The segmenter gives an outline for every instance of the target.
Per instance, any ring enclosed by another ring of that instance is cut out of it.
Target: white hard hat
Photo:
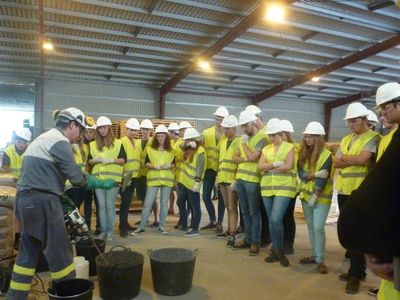
[[[132,118],[128,119],[125,125],[127,129],[128,128],[134,130],[140,130],[140,128],[139,121],[135,118]]]
[[[262,112],[260,108],[258,106],[254,105],[249,105],[244,109],[247,111],[249,111],[255,114],[256,115],[262,114]]]
[[[253,122],[258,119],[257,118],[254,113],[245,110],[241,112],[239,116],[239,125],[243,125],[252,122]]]
[[[179,124],[179,129],[193,128],[192,127],[192,126],[189,122],[185,121],[181,121]]]
[[[376,95],[376,102],[377,106],[393,100],[400,97],[400,84],[396,82],[391,82],[381,85],[378,89]]]
[[[152,121],[148,119],[144,119],[140,124],[140,128],[143,129],[152,129],[154,128],[153,125]]]
[[[379,123],[379,121],[376,115],[373,111],[369,110],[368,109],[368,113],[369,113],[367,117],[367,120],[371,122]]]
[[[361,117],[364,117],[368,116],[368,110],[362,103],[358,102],[352,102],[347,108],[346,113],[344,119],[345,120]]]
[[[184,134],[184,135],[183,139],[185,140],[198,138],[200,137],[200,133],[194,128],[187,128]]]
[[[64,118],[70,121],[74,121],[78,123],[82,126],[85,127],[85,117],[84,113],[80,110],[74,107],[72,107],[59,111],[56,115],[56,120],[61,119],[59,118]]]
[[[304,132],[302,133],[304,134],[321,135],[325,135],[325,131],[323,126],[318,122],[316,121],[311,121],[306,127]]]
[[[238,122],[237,118],[233,115],[228,115],[230,116],[225,117],[222,122],[221,125],[222,127],[227,128],[234,128],[238,126]]]
[[[282,120],[280,121],[284,132],[287,132],[294,133],[294,129],[292,123],[288,120]]]
[[[155,130],[156,135],[158,133],[168,133],[168,128],[164,125],[158,125]]]
[[[171,131],[178,131],[179,129],[179,125],[177,123],[173,122],[171,122],[168,127],[168,130]]]
[[[220,106],[214,113],[214,116],[225,117],[226,117],[230,114],[229,113],[225,106]]]
[[[97,120],[96,125],[97,123],[97,127],[104,126],[111,126],[112,124],[111,120],[107,117],[103,116],[100,116]]]
[[[32,136],[31,131],[27,128],[20,128],[22,129],[17,129],[15,132],[16,137],[20,138],[28,142],[31,141]]]
[[[88,129],[90,129],[95,130],[96,128],[96,124],[94,120],[91,116],[86,116],[85,122],[86,124],[85,128]]]
[[[269,119],[268,124],[266,129],[266,133],[269,134],[274,134],[279,132],[283,132],[283,128],[281,122],[281,120],[274,118],[270,120]]]

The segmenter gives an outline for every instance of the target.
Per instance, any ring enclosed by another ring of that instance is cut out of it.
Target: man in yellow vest
[[[354,102],[348,106],[344,120],[346,120],[349,127],[352,133],[342,138],[340,147],[334,159],[334,167],[340,170],[336,182],[336,189],[338,193],[339,210],[348,199],[352,191],[356,190],[361,184],[368,172],[371,163],[373,162],[379,135],[368,128],[368,110],[362,103]],[[358,292],[361,280],[365,278],[365,261],[364,254],[356,252],[349,251],[350,261],[350,267],[348,273],[340,274],[339,279],[343,281],[348,281],[345,289],[346,293],[354,294]]]
[[[119,214],[120,228],[120,237],[128,237],[128,230],[132,231],[136,229],[130,225],[128,221],[128,215],[139,173],[140,168],[141,140],[135,139],[140,129],[139,121],[135,118],[129,118],[125,124],[127,131],[125,137],[121,138],[121,140],[127,156],[127,160],[125,164],[124,175],[124,185],[120,191],[121,197],[121,202]]]
[[[28,145],[31,140],[31,131],[27,128],[23,128],[15,131],[15,142],[4,150],[4,153],[2,159],[2,169],[7,173],[12,173],[15,178],[19,180],[22,164],[23,155]]]
[[[222,199],[218,199],[218,227],[217,227],[215,209],[211,199],[211,195],[215,184],[218,165],[218,149],[220,141],[225,138],[221,124],[224,118],[228,116],[229,112],[224,106],[220,106],[214,113],[215,125],[204,130],[202,135],[204,140],[204,145],[207,157],[206,170],[203,183],[203,199],[210,219],[210,223],[200,229],[203,230],[210,230],[217,228],[217,233],[222,233],[222,225],[225,207],[224,207]]]
[[[396,133],[398,125],[400,122],[400,84],[396,82],[390,82],[392,83],[387,83],[378,88],[376,96],[376,103],[380,110],[382,115],[381,119],[383,124],[390,132],[383,137],[380,142],[378,148],[377,161],[381,158],[391,141],[394,134]],[[393,277],[393,263],[381,263],[379,258],[376,258],[371,255],[367,255],[367,262],[368,266],[375,275],[379,276],[382,280],[377,297],[378,300],[400,300],[400,291],[394,288]]]

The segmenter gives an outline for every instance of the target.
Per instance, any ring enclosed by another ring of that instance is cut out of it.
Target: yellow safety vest
[[[83,150],[85,153],[85,159],[83,159],[79,144],[72,144],[73,149],[74,147],[73,155],[75,163],[80,166],[82,171],[86,171],[87,159],[89,152],[88,147],[83,147],[88,145],[82,145],[83,149]],[[72,185],[69,180],[66,180],[65,185],[65,189],[67,189],[71,187]]]
[[[192,162],[185,160],[181,167],[181,171],[178,180],[178,182],[182,184],[188,189],[192,189],[194,185],[195,181],[195,174],[196,176],[198,158],[200,154],[204,153],[205,157],[204,156],[205,160],[207,159],[205,150],[203,146],[199,146],[194,154]],[[205,172],[205,167],[201,176],[201,181],[203,180]]]
[[[261,179],[261,175],[258,170],[257,166],[259,161],[251,162],[253,161],[246,161],[238,164],[238,167],[236,173],[236,179],[240,179],[246,181],[255,183],[259,183]],[[267,138],[264,132],[259,131],[256,135],[252,136],[246,144],[250,151],[254,151],[256,145],[262,140]],[[242,137],[239,145],[240,157],[247,159],[247,158],[243,149],[242,142]]]
[[[147,186],[166,186],[173,187],[174,183],[174,173],[172,169],[165,170],[161,170],[149,169],[147,175]],[[174,161],[175,156],[173,151],[165,151],[156,150],[151,147],[148,147],[147,152],[149,159],[151,164],[155,166],[161,165],[170,164]]]
[[[381,282],[379,289],[378,295],[377,296],[377,300],[400,300],[400,291],[399,291],[395,289],[393,281],[384,280],[384,278]]]
[[[120,183],[122,179],[123,170],[123,166],[116,164],[108,164],[104,165],[100,163],[94,165],[92,172],[93,175],[102,179],[113,179],[115,182]],[[91,154],[93,158],[99,157],[104,158],[113,159],[117,159],[122,145],[121,139],[115,139],[113,144],[109,147],[105,147],[100,151],[98,149],[96,141],[92,141],[89,145]]]
[[[260,183],[261,189],[261,195],[264,197],[278,196],[282,196],[292,198],[296,195],[296,175],[293,168],[287,172],[283,173],[264,172]],[[289,152],[294,148],[293,144],[288,143],[284,141],[279,147],[278,151],[275,153],[274,145],[270,144],[263,148],[262,153],[266,159],[267,163],[271,163],[279,161],[285,161],[286,158]]]
[[[223,133],[217,145],[216,141],[216,126],[205,129],[203,132],[204,140],[204,145],[207,156],[207,160],[206,169],[211,169],[217,172],[218,168],[218,160],[219,154],[218,152],[219,148],[219,144],[220,144],[222,140],[226,139],[226,137]]]
[[[330,177],[328,178],[325,186],[317,200],[317,204],[325,204],[329,205],[331,204],[333,189],[333,168],[331,167],[330,173]],[[300,186],[300,198],[308,202],[312,196],[314,191],[315,179],[313,180],[307,180],[301,181]],[[320,154],[318,159],[316,163],[316,170],[320,170],[326,161],[331,157],[332,157],[332,153],[328,150],[325,147]],[[303,167],[304,172],[310,172],[308,162]]]
[[[239,146],[241,138],[239,137],[235,137],[227,149],[228,139],[224,139],[220,144],[219,158],[218,173],[217,179],[218,183],[231,183],[235,178],[237,168],[238,164],[232,160],[235,153]]]
[[[9,170],[13,175],[15,178],[19,178],[20,176],[22,166],[23,158],[23,154],[21,155],[18,154],[16,150],[15,146],[14,144],[9,146],[3,151],[6,153],[10,160]]]
[[[140,153],[140,165],[139,176],[137,177],[143,177],[147,176],[148,169],[145,166],[145,161],[147,154],[147,148],[151,145],[153,137],[150,137],[144,149],[141,147],[142,142],[139,138],[139,143],[141,152]]]
[[[138,139],[134,140],[134,145],[132,142],[130,138],[126,136],[122,138],[121,137],[122,144],[126,153],[127,157],[127,160],[125,164],[125,170],[123,171],[127,172],[125,173],[132,172],[132,177],[130,178],[137,178],[139,173],[140,165],[141,146],[141,142],[139,138],[139,141]]]
[[[178,181],[181,168],[184,163],[184,152],[180,147],[180,145],[185,141],[181,138],[180,138],[175,141],[173,148],[175,156],[175,163],[176,167],[175,170],[175,180]]]
[[[336,182],[336,188],[339,193],[346,195],[350,195],[352,191],[358,188],[364,179],[368,172],[368,166],[350,166],[340,170]],[[341,141],[340,145],[342,154],[349,155],[356,155],[360,154],[366,144],[379,134],[370,130],[369,130],[357,138],[352,145],[350,149],[348,149],[351,141],[355,134],[346,135]]]
[[[397,128],[388,133],[388,134],[384,136],[380,139],[377,152],[377,156],[376,161],[378,161],[386,150],[386,149],[389,145],[395,132],[397,131]]]

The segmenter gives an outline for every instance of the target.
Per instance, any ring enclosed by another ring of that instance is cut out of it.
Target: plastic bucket
[[[90,240],[81,240],[75,243],[77,256],[81,256],[85,257],[85,259],[89,261],[89,276],[93,276],[97,275],[96,261],[95,260],[96,258],[99,254],[92,241]],[[99,239],[94,239],[94,241],[99,249],[101,253],[104,253],[106,244],[105,240]]]
[[[132,251],[128,248],[121,246],[113,246],[109,252],[104,254],[106,261],[99,255],[96,259],[100,296],[103,300],[122,300],[131,299],[137,296],[140,292],[144,259],[144,256],[140,253]],[[123,250],[114,251],[115,248],[122,248]]]
[[[53,283],[51,288],[48,289],[48,295],[50,300],[63,299],[86,300],[90,300],[92,299],[94,284],[90,280],[82,279],[71,279],[64,281]]]
[[[176,296],[185,294],[191,290],[196,258],[198,253],[198,249],[191,250],[180,248],[162,248],[164,249],[153,250],[149,249],[148,253],[151,259],[151,268],[154,291],[159,294],[169,296]]]

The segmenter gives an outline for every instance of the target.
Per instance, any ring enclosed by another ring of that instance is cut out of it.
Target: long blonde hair
[[[103,151],[102,150],[105,146],[109,147],[113,145],[115,138],[115,137],[111,128],[111,126],[108,127],[108,132],[107,136],[104,137],[100,135],[98,128],[97,127],[94,139],[95,140],[99,151]]]
[[[310,171],[315,171],[316,167],[317,161],[321,153],[324,148],[325,142],[324,137],[319,135],[315,135],[315,142],[313,146],[308,146],[305,141],[305,137],[303,139],[299,153],[299,167],[304,167],[307,163]]]

